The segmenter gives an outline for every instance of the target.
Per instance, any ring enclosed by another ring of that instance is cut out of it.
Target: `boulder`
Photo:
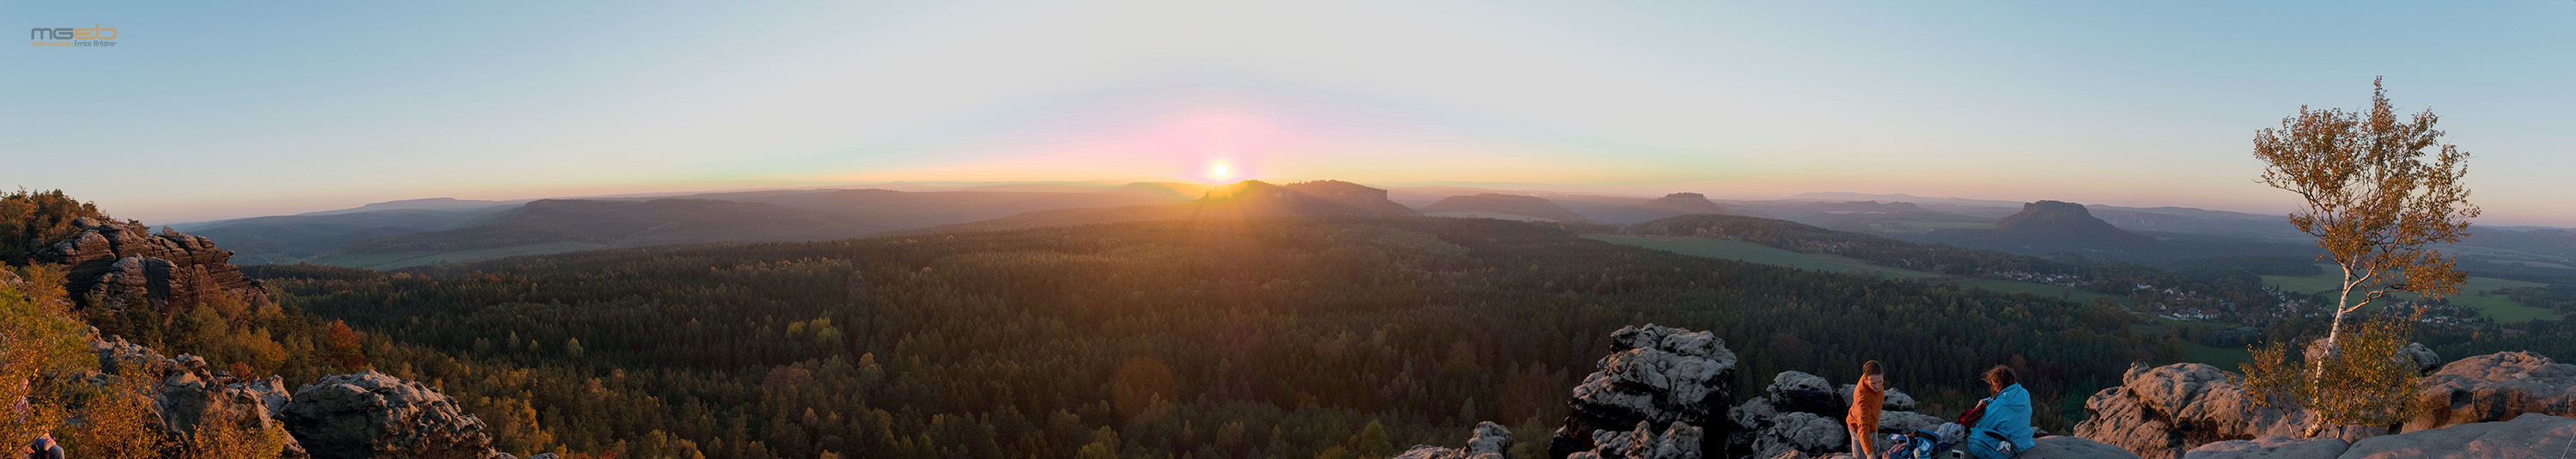
[[[2074,435],[2122,448],[2148,459],[2176,459],[2191,449],[2212,442],[2276,436],[2298,436],[2311,419],[2305,411],[2261,407],[2233,382],[2235,375],[2204,364],[2187,363],[2153,367],[2134,365],[2123,377],[2123,385],[2102,390],[2086,401],[2087,419],[2075,426]]]
[[[1753,457],[1771,457],[1787,450],[1810,455],[1820,455],[1849,450],[1849,437],[1840,418],[1824,418],[1811,413],[1793,412],[1783,414],[1772,420],[1771,426],[1757,433],[1752,445]]]
[[[2507,420],[2525,413],[2540,413],[2561,416],[2576,416],[2576,365],[2555,363],[2550,358],[2531,352],[2504,352],[2460,359],[2425,377],[2425,387],[2418,396],[2426,410],[2404,424],[2404,431],[2416,431],[2454,425]]]
[[[1427,445],[1417,445],[1405,452],[1394,457],[1394,459],[1504,459],[1508,453],[1513,434],[1506,428],[1493,422],[1481,422],[1473,430],[1462,448],[1450,448]]]
[[[371,371],[354,374],[329,376],[298,389],[282,414],[288,431],[315,459],[358,459],[389,456],[400,457],[428,456],[445,457],[497,458],[506,456],[491,449],[485,423],[465,413],[438,389]]]
[[[1802,412],[1838,418],[1844,414],[1848,405],[1849,390],[1839,390],[1825,378],[1798,371],[1788,371],[1776,375],[1771,384],[1765,388],[1765,394],[1775,410],[1782,412]]]
[[[2355,442],[2339,457],[2345,459],[2449,458],[2552,458],[2564,456],[2576,446],[2576,419],[2550,415],[2532,413],[2521,415],[2510,421],[2473,423],[2369,438]]]
[[[1625,458],[1630,459],[1699,459],[1703,457],[1703,430],[1687,423],[1672,423],[1659,434],[1643,422],[1629,431],[1597,431],[1594,443],[1599,447],[1595,450],[1574,453],[1568,457],[1575,459]]]
[[[2063,436],[2034,438],[2032,447],[2013,456],[2017,459],[2135,459],[2140,457],[2128,450],[2083,438]]]
[[[1883,411],[1915,411],[1918,407],[1917,402],[1909,395],[1898,389],[1888,388],[1881,406]],[[1853,384],[1842,384],[1833,391],[1840,397],[1839,405],[1848,408],[1852,403],[1852,398],[1857,386]]]
[[[2350,443],[2342,439],[2330,438],[2265,437],[2257,440],[2233,440],[2210,443],[2191,450],[2185,454],[2184,459],[2332,459],[2341,455],[2350,447]]]
[[[1600,370],[1587,376],[1572,392],[1566,423],[1551,436],[1550,457],[1559,458],[1607,447],[1598,443],[1602,432],[1672,431],[1674,425],[1703,426],[1725,421],[1727,404],[1732,398],[1736,356],[1709,332],[1650,325],[1625,327],[1613,333],[1611,352],[1597,363]],[[1691,426],[1687,435],[1702,442],[1690,452],[1714,451],[1727,444],[1727,429],[1718,429],[1713,435]]]

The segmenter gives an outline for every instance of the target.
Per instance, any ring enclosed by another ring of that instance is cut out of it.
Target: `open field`
[[[2460,287],[2460,294],[2447,298],[2451,304],[2479,308],[2486,317],[2501,323],[2522,322],[2532,320],[2555,320],[2561,318],[2555,312],[2539,308],[2525,306],[2503,295],[2491,295],[2486,292],[2503,288],[2543,286],[2547,284],[2483,277],[2472,277]],[[2336,291],[2341,280],[2341,271],[2333,265],[2320,264],[2321,273],[2308,276],[2289,276],[2267,275],[2262,277],[2266,285],[2291,291],[2315,293]],[[2415,296],[2403,295],[2408,299]]]

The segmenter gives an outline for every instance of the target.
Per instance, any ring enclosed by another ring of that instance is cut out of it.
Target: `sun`
[[[1221,162],[1216,162],[1211,164],[1206,175],[1208,179],[1213,182],[1223,182],[1229,179],[1233,176],[1232,171],[1228,164]]]

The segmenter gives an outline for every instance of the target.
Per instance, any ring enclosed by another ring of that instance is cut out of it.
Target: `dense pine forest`
[[[2173,361],[2176,344],[2127,338],[2127,313],[2100,306],[1689,257],[1580,239],[1565,231],[1506,221],[1426,218],[1329,218],[1214,223],[1164,222],[829,242],[672,246],[571,253],[393,273],[308,266],[255,267],[293,308],[369,332],[365,357],[382,372],[439,383],[495,424],[506,450],[620,451],[628,457],[949,457],[1014,457],[1110,454],[1121,457],[1361,457],[1389,455],[1407,444],[1443,442],[1479,420],[1513,424],[1524,448],[1543,448],[1569,389],[1621,325],[1650,322],[1716,330],[1745,357],[1744,387],[1759,387],[1778,371],[1801,370],[1848,382],[1865,358],[1888,362],[1894,382],[1944,413],[1977,398],[1976,372],[1999,363],[2023,368],[2047,407],[2040,424],[2064,428],[2090,391],[2113,384],[2131,360]]]

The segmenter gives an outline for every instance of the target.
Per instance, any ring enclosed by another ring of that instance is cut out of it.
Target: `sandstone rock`
[[[2185,454],[2184,459],[2332,459],[2341,455],[2350,447],[2350,443],[2338,438],[2318,438],[2308,439],[2289,437],[2268,437],[2256,440],[2233,440],[2210,443],[2191,450]]]
[[[2576,415],[2576,365],[2555,363],[2547,357],[2528,352],[2505,352],[2461,359],[2443,366],[2439,371],[2425,377],[2425,388],[2418,396],[2426,410],[2404,425],[2404,431],[2415,431],[2464,424],[2507,420],[2524,413],[2541,413],[2562,416]]]
[[[1649,425],[1642,423],[1628,431],[1597,431],[1595,441],[1599,448],[1594,451],[1579,452],[1569,456],[1573,458],[1682,459],[1702,459],[1703,429],[1684,423],[1673,423],[1659,435]]]
[[[1848,390],[1839,391],[1826,379],[1807,373],[1795,371],[1788,371],[1776,375],[1772,383],[1765,390],[1766,395],[1775,410],[1785,413],[1792,412],[1802,412],[1838,418],[1846,413]]]
[[[1504,459],[1510,446],[1512,433],[1506,428],[1493,422],[1482,422],[1475,427],[1463,447],[1455,449],[1428,445],[1418,445],[1403,453],[1395,456],[1395,459]]]
[[[2576,442],[2576,419],[2535,413],[2521,415],[2510,421],[2473,423],[2369,438],[2354,442],[2340,458],[2352,459],[2439,458],[2558,458],[2574,447],[2569,442]]]
[[[1792,412],[1780,415],[1772,421],[1772,426],[1758,433],[1752,445],[1755,457],[1768,457],[1792,450],[1811,455],[1821,455],[1849,449],[1849,437],[1840,418],[1827,419],[1811,413]]]
[[[218,248],[207,238],[168,231],[153,235],[148,227],[133,223],[88,221],[88,227],[76,220],[74,225],[83,231],[35,255],[37,259],[66,267],[67,290],[74,299],[98,296],[114,307],[122,307],[127,295],[140,294],[151,300],[190,308],[219,294],[229,295],[251,307],[265,307],[273,301],[257,281],[244,277],[237,268],[227,262],[234,253]]]
[[[2135,364],[2123,377],[2123,385],[2098,392],[2086,401],[2087,419],[2075,426],[2075,436],[2123,448],[2147,459],[2175,459],[2192,448],[2211,442],[2274,436],[2298,436],[2310,420],[2306,412],[2260,407],[2230,380],[2234,375],[2208,365],[2186,363],[2151,368]]]
[[[1881,415],[1879,426],[1881,428],[1897,429],[1907,431],[1929,431],[1948,421],[1940,418],[1908,411],[1887,411]]]
[[[2140,457],[2128,450],[2079,437],[2051,436],[2034,439],[2032,448],[2016,454],[2015,459],[2136,459]]]
[[[323,377],[319,382],[298,389],[282,413],[287,429],[316,459],[358,459],[385,456],[455,455],[465,457],[497,458],[504,456],[490,448],[485,424],[476,417],[462,413],[454,403],[436,389],[371,371],[361,373]]]
[[[275,417],[284,406],[283,380],[275,377],[258,381],[235,381],[232,374],[209,372],[205,360],[189,354],[167,359],[151,349],[112,337],[107,340],[93,340],[90,344],[107,374],[157,380],[148,409],[161,421],[159,429],[167,438],[186,439],[211,422],[228,422],[238,428],[260,430],[279,424]],[[283,456],[289,458],[305,458],[305,451],[290,438]],[[93,376],[91,382],[106,385],[105,380]],[[209,414],[224,414],[220,418]]]
[[[1612,335],[1612,352],[1598,362],[1599,369],[1572,390],[1571,411],[1564,425],[1551,438],[1550,455],[1558,458],[1609,447],[1597,443],[1603,431],[1631,431],[1642,428],[1647,432],[1670,431],[1676,423],[1691,426],[1716,425],[1725,421],[1727,405],[1732,397],[1736,356],[1708,331],[1696,332],[1654,325],[1624,327]],[[1702,450],[1713,451],[1727,444],[1725,428],[1711,435],[1694,426],[1686,434],[1703,442],[1690,452],[1695,456]]]

